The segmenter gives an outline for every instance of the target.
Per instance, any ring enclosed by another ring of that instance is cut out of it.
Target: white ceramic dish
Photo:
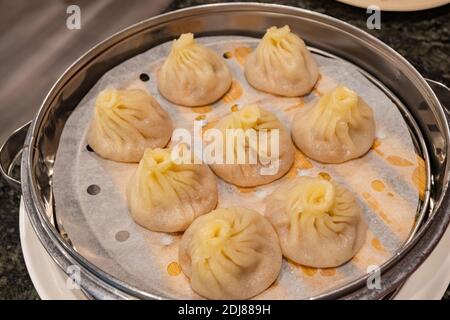
[[[69,290],[67,284],[68,277],[56,264],[42,245],[32,227],[24,207],[23,201],[21,199],[20,206],[19,226],[20,232],[20,240],[26,266],[34,286],[41,299],[46,300],[72,300],[87,299],[80,290]]]
[[[381,10],[386,11],[416,11],[434,8],[450,3],[450,1],[446,0],[336,0],[339,2],[345,3],[351,5],[362,8],[367,8],[372,5],[378,6]]]

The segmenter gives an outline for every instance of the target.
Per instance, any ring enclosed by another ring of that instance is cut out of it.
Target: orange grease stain
[[[234,49],[234,55],[239,64],[244,65],[246,59],[249,54],[251,53],[252,49],[248,47],[239,47]]]
[[[182,270],[181,271],[181,266],[176,262],[171,262],[167,267],[167,273],[171,276],[176,276],[180,274]]]
[[[384,251],[384,247],[383,246],[378,238],[373,238],[371,242],[372,247],[379,251]]]
[[[254,187],[237,187],[240,194],[241,193],[246,194],[255,192],[256,190],[256,188]]]
[[[320,172],[318,175],[318,177],[324,180],[330,181],[331,180],[331,176],[328,173],[324,172]]]
[[[376,191],[379,192],[381,192],[385,190],[385,186],[383,182],[379,180],[373,180],[371,183],[372,188]]]
[[[392,223],[391,222],[391,221],[387,215],[387,214],[382,211],[377,200],[367,192],[363,192],[362,195],[370,207],[388,224]]]
[[[293,178],[297,176],[297,173],[298,169],[309,169],[314,168],[312,164],[300,151],[296,150],[295,153],[294,158],[294,162],[291,168],[286,175],[287,178]]]
[[[243,92],[243,91],[242,87],[238,81],[234,80],[233,80],[230,88],[228,92],[226,93],[222,99],[222,101],[226,103],[230,103],[238,99],[242,96]]]
[[[377,148],[381,145],[381,141],[377,138],[376,137],[373,143],[372,148],[375,152],[381,156],[384,156],[384,153]]]
[[[205,106],[201,107],[197,107],[191,108],[192,112],[200,114],[204,114],[208,113],[212,111],[212,107],[210,106]]]
[[[395,166],[404,167],[409,166],[413,166],[413,163],[408,160],[398,156],[388,156],[386,159],[389,163]]]
[[[301,269],[304,274],[311,277],[312,276],[313,276],[317,273],[318,269],[304,266],[300,266]]]
[[[206,118],[206,116],[204,115],[200,115],[196,117],[195,120],[199,121],[207,119]]]
[[[313,168],[313,166],[312,164],[300,151],[296,150],[294,160],[294,166],[295,166],[300,169],[309,169]]]
[[[336,274],[336,269],[334,268],[328,268],[326,269],[320,269],[320,275],[328,277],[333,276],[337,275]]]
[[[417,155],[416,157],[417,159],[418,165],[414,170],[412,174],[412,179],[413,183],[417,190],[419,194],[419,199],[424,200],[426,188],[426,175],[425,164],[424,159]]]

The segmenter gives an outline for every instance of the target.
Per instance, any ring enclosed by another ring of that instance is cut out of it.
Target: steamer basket
[[[55,223],[58,214],[55,210],[53,194],[53,166],[62,131],[67,119],[83,97],[105,72],[124,61],[157,45],[170,40],[185,32],[192,32],[199,36],[226,35],[239,35],[261,37],[267,28],[273,25],[290,25],[292,30],[305,40],[309,47],[326,55],[345,60],[358,67],[365,76],[387,94],[398,107],[410,129],[417,150],[425,160],[427,177],[426,197],[422,204],[413,232],[399,253],[381,266],[381,289],[371,290],[366,287],[367,276],[313,298],[354,298],[377,299],[391,296],[429,255],[447,228],[450,218],[447,188],[449,177],[449,143],[450,136],[445,107],[450,108],[450,90],[442,84],[423,78],[410,64],[391,48],[363,31],[337,19],[309,11],[285,6],[251,3],[233,3],[208,5],[179,10],[146,20],[120,32],[101,43],[84,55],[67,70],[51,89],[33,121],[14,132],[0,150],[0,172],[12,186],[21,189],[29,218],[38,237],[60,268],[70,275],[74,265],[80,269],[82,290],[93,299],[131,299],[135,298],[158,299],[162,298],[150,292],[144,292],[111,276],[98,268],[75,250],[64,232],[64,227]],[[12,178],[12,169],[21,156],[21,181]]]

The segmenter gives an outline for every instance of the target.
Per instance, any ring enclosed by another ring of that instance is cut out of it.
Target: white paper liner
[[[303,267],[284,260],[278,280],[256,299],[298,299],[312,297],[364,275],[369,265],[380,265],[399,250],[411,231],[419,202],[419,194],[413,178],[421,171],[408,128],[395,104],[379,89],[362,75],[357,68],[348,63],[315,55],[322,77],[311,94],[302,98],[289,98],[277,97],[254,90],[245,80],[242,63],[247,52],[258,44],[258,39],[236,36],[221,36],[197,39],[221,54],[228,51],[232,57],[226,60],[234,77],[233,91],[214,105],[195,109],[173,105],[161,96],[157,89],[155,72],[169,52],[171,43],[162,44],[121,64],[107,72],[88,93],[69,117],[62,133],[54,168],[54,192],[57,218],[78,252],[99,268],[123,281],[148,292],[170,298],[201,298],[190,289],[188,278],[180,271],[177,263],[178,245],[181,234],[153,233],[135,224],[126,209],[125,186],[136,165],[108,161],[87,150],[86,136],[97,94],[105,88],[141,88],[153,95],[170,115],[176,127],[192,129],[194,120],[203,117],[210,124],[229,112],[232,105],[240,106],[257,101],[265,108],[275,113],[289,129],[294,112],[340,82],[355,91],[373,108],[377,129],[377,146],[361,158],[338,165],[325,165],[307,159],[298,151],[293,169],[283,178],[265,186],[242,190],[219,179],[219,207],[246,206],[263,213],[265,196],[280,184],[296,175],[329,176],[352,191],[362,206],[369,228],[365,245],[351,261],[341,267],[321,270]],[[102,190],[96,195],[87,194],[89,185],[98,185]],[[151,76],[148,82],[139,81],[139,75],[144,72]]]

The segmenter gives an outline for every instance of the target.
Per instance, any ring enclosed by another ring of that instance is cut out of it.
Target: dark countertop
[[[367,30],[366,25],[367,14],[365,10],[328,0],[290,0],[286,1],[277,1],[277,3],[304,8],[327,14],[348,22],[369,32],[395,49],[414,65],[419,71],[424,76],[450,85],[450,5],[425,11],[410,13],[381,13],[381,30]],[[38,299],[38,296],[27,273],[22,254],[19,237],[18,213],[20,194],[7,186],[4,181],[0,179],[0,299]],[[205,3],[220,2],[218,1],[201,1],[181,0],[172,2],[167,11]],[[450,290],[448,290],[445,299],[450,299]]]

